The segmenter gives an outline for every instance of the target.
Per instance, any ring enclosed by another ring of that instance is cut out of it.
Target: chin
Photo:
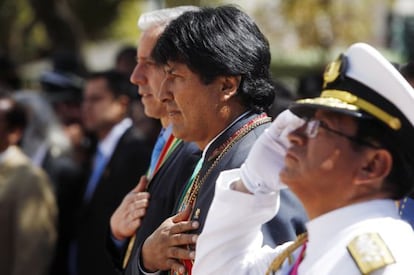
[[[188,130],[186,131],[183,127],[176,124],[172,123],[172,132],[175,137],[183,140],[189,142],[193,142],[194,140],[194,136],[192,139],[190,134],[189,136]]]
[[[296,173],[292,170],[290,170],[286,167],[284,167],[279,174],[280,181],[284,183],[285,185],[289,186],[295,182],[295,178],[297,181],[297,176],[295,176]]]

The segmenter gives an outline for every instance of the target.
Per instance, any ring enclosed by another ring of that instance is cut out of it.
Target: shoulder
[[[31,160],[17,147],[14,146],[8,149],[9,151],[2,165],[3,166],[2,170],[6,172],[8,171],[13,174],[20,178],[25,177],[23,178],[28,178],[33,177],[32,180],[40,178],[45,178],[46,176],[43,170],[39,168],[32,164]]]
[[[197,162],[199,158],[200,159],[202,152],[197,146],[197,145],[191,142],[189,142],[181,141],[181,142],[178,146],[174,152],[175,158],[171,156],[176,161],[178,159],[182,162],[186,162],[188,161],[193,162]]]
[[[201,154],[201,150],[198,148],[196,144],[192,142],[188,142],[182,141],[181,150],[186,153],[191,154],[197,154],[195,155]]]
[[[368,232],[356,236],[349,242],[347,246],[347,250],[362,274],[368,274],[374,271],[395,263],[395,259],[388,246],[383,239],[379,233],[373,232]]]
[[[362,274],[370,274],[376,272],[397,272],[397,270],[404,270],[412,265],[411,253],[411,249],[414,245],[414,232],[408,224],[398,219],[384,219],[377,223],[377,229],[357,234],[350,239],[347,244],[347,250],[350,256]]]
[[[248,151],[250,151],[251,147],[256,141],[261,134],[269,127],[270,123],[271,122],[266,122],[251,129],[235,144],[234,148],[238,151],[244,151],[243,148]],[[245,154],[246,152],[242,153]]]

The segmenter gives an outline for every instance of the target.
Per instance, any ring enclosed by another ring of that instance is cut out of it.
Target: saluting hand
[[[195,234],[183,233],[199,228],[199,223],[195,221],[188,221],[188,218],[191,212],[191,208],[188,207],[183,211],[174,216],[169,218],[162,223],[145,241],[142,248],[142,259],[144,267],[147,271],[154,272],[158,270],[175,270],[182,274],[185,270],[184,266],[179,260],[196,258],[194,249],[190,249],[196,242],[198,236]]]
[[[251,193],[267,193],[277,191],[285,187],[279,180],[279,172],[284,166],[284,160],[287,148],[291,145],[288,139],[288,134],[303,125],[305,121],[295,115],[289,110],[286,110],[278,115],[269,127],[260,136],[254,144],[240,170],[241,175],[241,179],[246,189]]]
[[[150,195],[148,192],[144,192],[148,182],[147,178],[143,175],[135,188],[129,193],[125,197],[120,205],[116,210],[111,217],[110,222],[111,231],[114,237],[119,240],[123,240],[130,237],[134,234],[141,224],[142,219],[145,215],[148,202]]]

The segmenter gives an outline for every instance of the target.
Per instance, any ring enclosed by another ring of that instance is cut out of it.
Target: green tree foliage
[[[285,0],[281,2],[281,12],[288,23],[292,24],[294,28],[299,35],[299,39],[301,46],[315,46],[323,48],[329,48],[333,45],[347,44],[354,41],[369,40],[372,36],[376,13],[376,9],[380,4],[391,5],[393,0],[380,1],[375,0]]]
[[[58,51],[66,51],[79,55],[81,49],[85,42],[90,41],[94,41],[113,36],[113,31],[117,30],[114,26],[124,16],[120,11],[130,11],[129,7],[134,7],[133,11],[136,12],[131,20],[136,21],[139,9],[135,0],[21,0],[0,0],[0,52],[9,55],[19,62],[23,62],[40,56],[49,54]],[[131,29],[137,29],[131,24]],[[128,12],[128,16],[133,15]],[[145,2],[142,0],[138,2]]]

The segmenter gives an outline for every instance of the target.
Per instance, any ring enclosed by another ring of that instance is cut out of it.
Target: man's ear
[[[237,94],[237,91],[239,87],[241,80],[241,76],[224,76],[222,80],[222,92],[225,100],[227,100]]]
[[[366,152],[366,156],[365,160],[358,171],[356,179],[356,184],[360,185],[361,184],[366,184],[373,181],[377,181],[382,182],[389,174],[392,168],[393,163],[392,156],[390,152],[384,149],[378,149],[374,150],[370,150]]]

